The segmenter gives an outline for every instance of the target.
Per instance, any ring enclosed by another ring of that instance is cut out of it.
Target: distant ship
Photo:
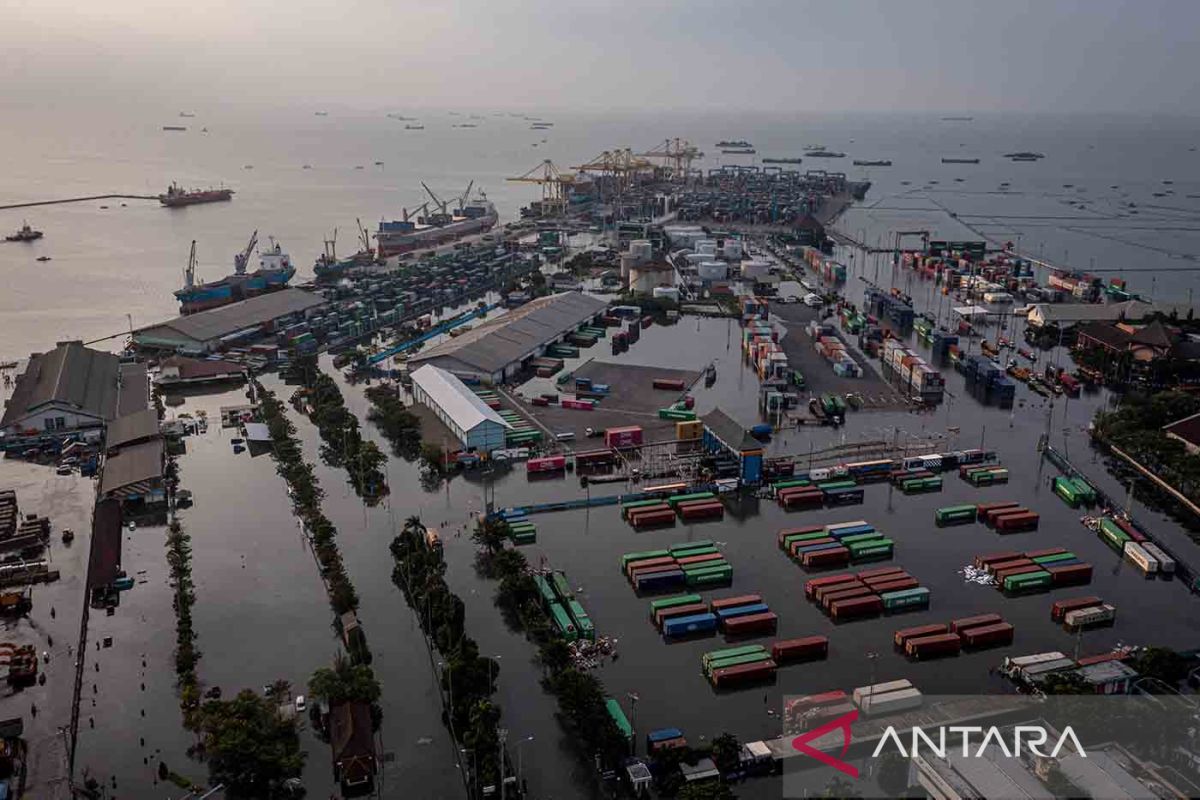
[[[272,240],[270,249],[260,253],[260,268],[254,272],[246,273],[246,266],[258,240],[256,230],[244,249],[235,256],[235,272],[217,281],[205,283],[195,283],[195,242],[193,241],[183,287],[174,293],[181,305],[181,313],[185,315],[230,304],[251,297],[282,289],[295,274],[289,255],[283,252],[279,244]]]
[[[765,157],[760,160],[765,164],[798,164],[802,163],[802,159],[798,157],[787,157],[779,158]]]
[[[32,229],[26,221],[14,234],[7,235],[5,238],[7,242],[29,242],[41,239],[44,235],[42,231]]]
[[[942,121],[961,121],[966,122],[973,121],[973,116],[945,116],[941,117]]]
[[[402,210],[402,220],[380,221],[376,236],[378,254],[381,258],[433,247],[455,241],[469,235],[488,231],[498,223],[498,214],[493,203],[481,192],[478,198],[468,201],[473,184],[473,180],[459,199],[459,207],[448,212],[448,203],[441,200],[422,182],[423,187],[430,197],[436,210],[433,214],[428,211],[430,203],[424,203],[411,214],[406,208]],[[416,216],[423,211],[425,216]]]
[[[756,150],[752,148],[733,148],[731,149],[723,149],[720,151],[724,154],[755,154]]]
[[[724,140],[717,142],[715,146],[719,148],[752,148],[753,146],[750,142],[743,140]]]
[[[179,132],[186,131],[188,127],[182,126],[163,125],[162,128],[163,131],[170,131]]]
[[[360,221],[356,220],[358,227],[361,249],[356,253],[348,258],[338,259],[336,255],[336,242],[337,232],[336,228],[331,239],[325,241],[325,252],[315,261],[313,270],[318,282],[334,282],[342,277],[352,268],[370,265],[376,263],[377,257],[370,244],[370,237],[368,231],[362,226]]]
[[[405,124],[405,130],[423,130],[425,126],[421,125]]]
[[[822,148],[823,149],[815,149],[806,151],[808,156],[812,158],[843,158],[846,154],[843,152],[826,150]]]
[[[941,163],[946,164],[980,164],[980,158],[947,158],[945,157],[941,159]]]
[[[326,111],[315,111],[314,114],[316,116],[323,117],[328,116],[328,112]]]
[[[181,111],[179,113],[179,117],[184,118],[194,118],[195,114],[191,112]]]
[[[172,208],[205,203],[229,201],[234,193],[232,189],[185,190],[173,182],[165,192],[157,196],[163,206]]]
[[[892,161],[888,160],[853,160],[853,166],[892,166]]]
[[[1036,161],[1045,157],[1044,154],[1027,151],[1022,151],[1005,154],[1005,157],[1015,161]]]
[[[548,122],[535,122],[531,125],[531,129],[537,130],[541,130],[548,129],[553,127],[554,123]]]

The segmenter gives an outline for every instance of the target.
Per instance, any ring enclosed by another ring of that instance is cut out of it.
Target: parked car
[[[814,293],[809,293],[804,297],[803,301],[806,306],[814,308],[819,307],[823,305],[823,301],[819,296]]]
[[[297,713],[303,713],[306,709],[306,701],[304,695],[297,695],[295,699],[295,708]]]

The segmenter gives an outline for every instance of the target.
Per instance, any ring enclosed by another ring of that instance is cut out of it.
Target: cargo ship
[[[823,148],[818,149],[806,150],[806,154],[811,158],[843,158],[846,154],[843,152],[827,150]]]
[[[947,164],[979,164],[981,159],[975,158],[951,158],[943,157],[940,163]]]
[[[173,294],[180,301],[182,314],[189,314],[226,305],[259,295],[285,288],[295,272],[289,255],[283,252],[280,245],[272,239],[270,249],[260,253],[260,269],[247,273],[246,268],[250,256],[258,242],[256,230],[244,249],[234,257],[235,269],[234,273],[216,281],[205,283],[195,283],[195,242],[193,241],[183,287]]]
[[[32,229],[28,223],[24,222],[22,226],[16,232],[5,237],[6,241],[11,242],[30,242],[42,238],[44,234],[42,231]]]
[[[720,151],[724,154],[755,154],[756,150],[752,148],[727,148]]]
[[[229,201],[234,193],[231,189],[186,190],[176,184],[172,183],[165,192],[157,196],[163,206],[172,208],[204,203]]]
[[[892,166],[892,160],[853,160],[853,166]]]
[[[440,246],[474,234],[486,232],[498,223],[498,214],[493,203],[481,192],[476,199],[468,200],[473,181],[458,199],[458,207],[451,212],[447,202],[441,200],[422,182],[423,187],[432,200],[435,211],[430,212],[428,202],[411,212],[402,208],[402,220],[380,221],[376,236],[378,256],[382,258]]]
[[[369,233],[357,220],[361,249],[350,257],[339,259],[336,255],[336,240],[337,232],[336,228],[331,239],[325,241],[326,251],[315,261],[313,269],[314,273],[318,282],[326,283],[337,281],[353,268],[367,266],[376,263],[377,259],[376,254],[370,245]]]
[[[750,142],[743,140],[724,140],[717,142],[715,146],[719,148],[752,148],[753,146]]]
[[[763,164],[798,164],[802,163],[802,158],[796,157],[789,157],[779,158],[765,157],[761,160]]]

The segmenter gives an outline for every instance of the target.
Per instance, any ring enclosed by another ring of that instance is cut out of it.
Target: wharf
[[[106,194],[71,198],[0,205],[0,210],[9,210],[42,206],[111,199],[129,199],[158,201],[158,196],[123,194]]]
[[[390,347],[369,357],[367,361],[368,365],[373,366],[391,357],[405,352],[437,336],[445,333],[477,318],[482,317],[500,306],[497,302],[465,313],[448,321],[439,324],[420,336]]]
[[[668,495],[664,492],[654,492],[643,491],[631,493],[580,498],[570,500],[511,507],[498,510],[488,516],[495,518],[502,518],[516,514],[532,514],[620,504],[650,499],[658,499]],[[708,491],[717,492],[720,488],[715,484],[695,484],[670,494]]]

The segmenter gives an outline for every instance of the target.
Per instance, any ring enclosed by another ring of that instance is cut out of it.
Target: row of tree
[[[321,371],[315,355],[294,357],[289,367],[287,378],[302,384],[292,399],[297,406],[308,405],[310,418],[317,427],[323,443],[320,451],[322,460],[329,466],[346,469],[349,481],[359,496],[369,503],[376,503],[389,492],[382,469],[387,457],[374,443],[363,438],[357,417],[346,407],[343,395],[333,378]]]
[[[1200,455],[1190,454],[1182,441],[1165,436],[1162,427],[1200,412],[1200,396],[1181,391],[1155,393],[1149,396],[1131,394],[1124,397],[1119,408],[1112,412],[1100,411],[1096,414],[1094,431],[1099,439],[1119,448],[1157,474],[1187,497],[1200,496]]]
[[[474,796],[478,796],[482,786],[495,785],[500,776],[498,727],[502,710],[492,700],[500,667],[494,659],[480,656],[478,645],[465,631],[465,605],[450,589],[444,578],[446,567],[441,547],[428,540],[426,528],[417,517],[410,517],[390,546],[394,561],[393,580],[418,618],[422,629],[443,660],[440,679],[444,696],[448,697],[443,719],[460,745],[470,752],[469,763],[473,772],[470,782]]]
[[[421,420],[400,400],[395,385],[379,384],[366,389],[365,395],[372,405],[367,418],[379,427],[392,446],[393,453],[407,461],[420,460],[422,487],[427,491],[435,490],[446,473],[445,454],[442,448],[430,442],[421,442]]]

